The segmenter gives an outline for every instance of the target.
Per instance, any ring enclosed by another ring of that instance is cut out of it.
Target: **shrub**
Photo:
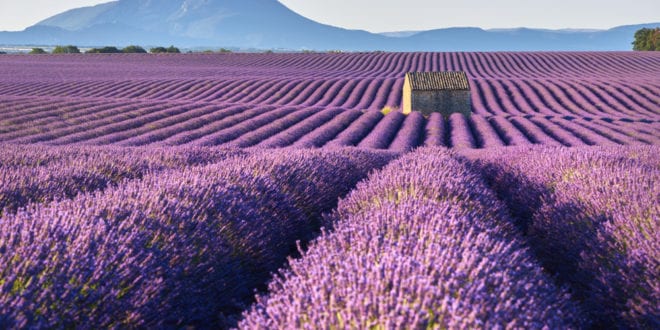
[[[47,54],[47,53],[44,49],[40,48],[32,48],[32,50],[28,53],[31,54]]]
[[[150,53],[167,53],[167,49],[164,47],[154,47],[149,50]]]
[[[99,48],[93,48],[87,51],[86,53],[122,53],[122,50],[118,49],[117,47],[111,46],[105,46],[107,47]]]
[[[68,46],[57,46],[53,49],[52,53],[55,54],[77,54],[81,53],[77,46],[70,45],[66,45]]]
[[[122,52],[125,53],[147,53],[147,51],[143,48],[139,46],[134,45],[130,45],[122,49]]]
[[[176,47],[172,46],[171,46],[167,48],[163,47],[157,47],[151,48],[149,52],[152,53],[181,53],[180,49]]]

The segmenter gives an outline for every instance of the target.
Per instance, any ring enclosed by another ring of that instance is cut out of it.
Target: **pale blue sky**
[[[538,28],[607,28],[620,25],[655,22],[660,22],[660,0],[377,0],[281,0],[285,5],[303,15],[323,23],[354,29],[362,29],[375,32],[430,29],[457,26],[475,26],[485,28],[533,27]],[[21,30],[43,19],[68,9],[106,2],[108,0],[0,0],[0,31]]]

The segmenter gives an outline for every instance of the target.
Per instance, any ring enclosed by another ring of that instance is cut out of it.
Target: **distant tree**
[[[149,50],[150,53],[167,53],[167,48],[163,47],[154,47]]]
[[[648,28],[643,28],[635,32],[634,39],[632,43],[634,51],[660,51],[660,27],[652,29]]]
[[[217,51],[220,53],[231,53],[233,52],[229,49],[221,48]]]
[[[105,46],[107,47],[97,48],[93,48],[89,49],[86,53],[100,53],[107,54],[118,53],[122,53],[122,51],[116,47],[112,46]]]
[[[47,53],[44,49],[40,48],[32,48],[32,50],[28,53],[31,54],[47,54]]]
[[[143,48],[139,46],[134,45],[130,45],[122,49],[122,52],[125,53],[147,53],[147,51]]]
[[[172,46],[171,46],[167,48],[163,47],[156,47],[149,49],[150,53],[179,53],[181,52],[179,48]]]
[[[263,52],[266,54],[272,54],[275,52],[272,50],[267,50]]]
[[[181,53],[180,49],[176,47],[174,47],[173,45],[167,48],[167,53]]]
[[[53,49],[52,53],[55,54],[79,54],[80,50],[76,46],[70,45],[66,45],[68,46],[57,46]]]
[[[0,51],[0,55],[7,54],[6,52],[2,51]]]

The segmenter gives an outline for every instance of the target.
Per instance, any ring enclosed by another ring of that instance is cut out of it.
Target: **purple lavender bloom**
[[[503,206],[486,186],[480,176],[454,154],[440,148],[422,148],[400,158],[358,185],[326,220],[331,232],[325,231],[298,260],[289,259],[290,266],[271,282],[268,295],[262,295],[238,326],[245,329],[304,328],[322,324],[327,327],[386,328],[454,328],[489,327],[562,328],[580,326],[584,320],[564,289],[556,287],[532,256],[508,218]]]
[[[504,154],[487,150],[472,155],[481,165],[482,171],[495,190],[502,196],[518,219],[518,224],[528,237],[528,241],[545,268],[572,287],[575,297],[581,301],[598,327],[639,328],[655,328],[658,324],[658,307],[656,302],[660,299],[658,256],[660,249],[659,211],[657,201],[660,176],[658,169],[660,151],[657,146],[632,146],[626,147],[513,149]]]

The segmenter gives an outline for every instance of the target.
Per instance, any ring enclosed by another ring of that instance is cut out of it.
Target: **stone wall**
[[[471,110],[470,91],[464,90],[443,90],[439,91],[412,91],[411,104],[411,111],[418,111],[427,116],[434,112],[438,112],[447,117],[453,113],[458,112],[468,116],[471,114]]]

